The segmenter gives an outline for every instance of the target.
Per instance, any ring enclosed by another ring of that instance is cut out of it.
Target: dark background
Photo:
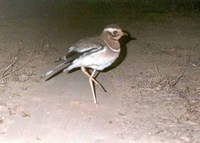
[[[135,20],[143,18],[145,14],[164,14],[169,13],[173,14],[177,13],[182,16],[190,16],[194,14],[200,12],[200,0],[0,0],[0,11],[3,15],[17,18],[18,17],[34,17],[41,18],[44,20],[49,20],[52,22],[58,21],[65,22],[70,25],[77,27],[82,26],[88,27],[88,24],[104,25],[111,22],[131,22]]]
[[[126,24],[131,24],[136,21],[151,22],[162,22],[167,20],[171,17],[181,16],[186,17],[199,17],[200,9],[200,0],[0,0],[0,24],[4,18],[12,20],[15,19],[19,19],[23,20],[21,23],[22,25],[30,18],[34,25],[34,22],[41,27],[45,27],[50,30],[54,29],[58,30],[61,35],[64,35],[73,29],[73,33],[82,33],[75,40],[85,36],[90,36],[90,31],[94,33],[100,33],[99,29],[103,29],[105,25],[113,23],[117,23],[122,27],[126,27]],[[57,37],[59,38],[63,36]],[[87,31],[87,33],[84,32]]]

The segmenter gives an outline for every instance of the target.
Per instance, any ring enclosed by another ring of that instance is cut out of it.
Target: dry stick
[[[189,107],[188,108],[190,109],[188,109],[191,114],[194,110],[193,107],[200,102],[200,100],[194,103],[191,103],[189,99],[188,100],[187,98]],[[192,97],[192,95],[190,93],[189,86],[188,88],[187,86],[186,91],[188,95],[189,96],[194,100]]]
[[[35,58],[34,58],[30,60],[23,65],[18,68],[15,70],[11,72],[6,74],[5,76],[4,74],[4,79],[6,76],[10,76],[9,75],[14,73],[18,71],[24,67],[31,62],[35,60]]]
[[[186,102],[188,106],[188,108],[187,108],[190,113],[191,111],[191,105],[190,100],[186,97],[189,93],[190,95],[189,90],[190,89],[186,88],[183,90],[183,93],[179,93],[179,96],[186,101]]]
[[[14,59],[5,69],[1,74],[1,79],[3,84],[3,78],[5,77],[5,73],[14,65],[15,65],[18,60],[18,57],[14,57]]]
[[[200,68],[200,67],[195,64],[191,62],[189,62],[191,65],[197,68]]]
[[[155,63],[155,65],[156,73],[160,76],[161,80],[163,77],[159,70],[157,63]]]
[[[184,75],[185,71],[185,70],[180,74],[178,75],[180,76],[177,76],[176,80],[172,81],[170,84],[170,86],[175,86]]]
[[[159,82],[156,83],[158,84],[163,81],[163,77],[159,70],[157,63],[156,63],[154,64],[155,68],[156,71],[150,71],[153,73],[158,76],[159,76],[160,79]],[[153,83],[151,80],[151,87],[155,87],[157,85],[152,85]]]
[[[187,55],[186,48],[185,51],[185,61],[187,62],[193,66],[197,68],[200,68],[200,67],[195,64],[192,62],[191,61],[192,50],[197,48],[197,50],[200,46],[200,44],[198,44],[198,45],[190,50],[190,53],[188,57],[188,61],[186,57]]]
[[[163,78],[163,76],[160,72],[159,68],[156,62],[155,66],[156,72],[155,71],[156,75],[158,75],[160,77],[160,81],[156,84],[160,84],[161,83],[162,84],[163,83],[162,87],[166,86],[166,84],[172,87],[173,86],[175,86],[184,75],[185,71],[185,69],[182,71],[184,72],[182,72],[177,76],[175,80],[171,80],[164,76]]]

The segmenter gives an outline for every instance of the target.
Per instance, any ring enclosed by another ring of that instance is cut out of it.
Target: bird
[[[119,56],[121,49],[119,40],[125,35],[127,35],[127,33],[123,30],[116,24],[112,24],[105,26],[105,27],[100,35],[95,37],[90,37],[84,38],[75,43],[69,47],[67,53],[62,57],[57,59],[56,62],[59,63],[45,74],[46,80],[46,81],[50,79],[59,73],[64,72],[69,72],[74,69],[80,68],[84,74],[88,77],[93,97],[94,103],[97,104],[97,99],[94,84],[98,85],[101,88],[106,92],[105,88],[96,80],[96,75],[101,71],[107,68],[112,65]],[[91,73],[88,71],[93,70]]]

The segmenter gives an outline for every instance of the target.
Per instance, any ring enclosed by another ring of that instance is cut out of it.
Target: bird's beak
[[[129,36],[130,36],[130,33],[127,31],[126,30],[122,30],[123,35],[121,36],[126,36],[124,35]]]
[[[128,41],[135,40],[137,39],[133,37],[132,37],[130,33],[128,31],[124,30],[122,30],[122,34],[124,35],[121,35],[125,38],[128,38],[130,40]]]

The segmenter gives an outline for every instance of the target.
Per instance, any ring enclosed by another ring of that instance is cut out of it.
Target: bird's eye
[[[113,33],[114,35],[118,35],[118,31],[114,30],[116,31],[113,31]]]

